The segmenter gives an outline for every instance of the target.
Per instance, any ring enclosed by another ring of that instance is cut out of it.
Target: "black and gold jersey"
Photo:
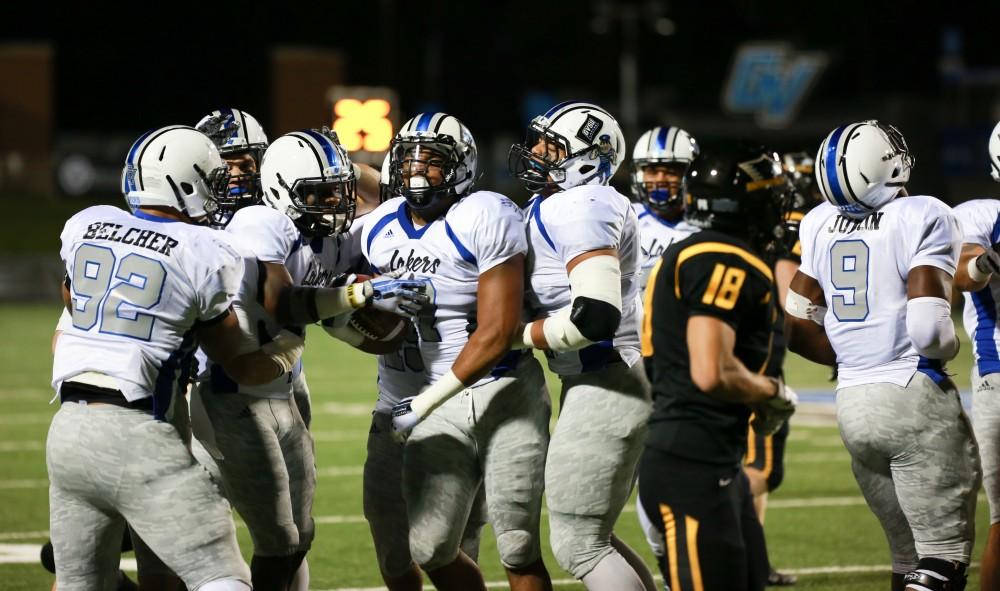
[[[774,376],[780,375],[784,352],[779,342],[781,316],[778,309],[772,269],[749,249],[745,242],[708,229],[672,245],[652,270],[645,295],[645,313],[642,335],[642,351],[653,388],[654,408],[647,445],[678,456],[716,464],[739,464],[745,452],[748,423],[751,411],[748,406],[720,401],[699,390],[692,380],[686,339],[688,318],[700,315],[712,316],[730,325],[736,331],[735,356],[751,371]]]

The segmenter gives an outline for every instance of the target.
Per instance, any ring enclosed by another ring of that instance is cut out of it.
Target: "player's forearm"
[[[720,363],[718,380],[714,388],[710,388],[706,393],[714,398],[730,403],[755,404],[766,401],[774,396],[777,391],[774,381],[764,376],[752,373],[738,360],[734,357]]]
[[[479,326],[472,335],[453,365],[452,370],[456,377],[465,384],[473,384],[487,374],[503,357],[510,349],[510,342],[515,332],[513,329],[505,330],[501,327],[489,327]]]
[[[981,290],[987,286],[992,276],[991,274],[983,274],[975,267],[977,258],[985,251],[981,246],[965,244],[963,247],[954,277],[955,286],[961,291],[968,292],[975,292]],[[971,277],[972,273],[976,275],[976,278]]]
[[[786,315],[784,328],[789,350],[809,360],[823,365],[836,366],[836,354],[823,328],[812,321]]]
[[[240,385],[249,386],[255,386],[270,383],[279,377],[284,373],[284,369],[269,356],[262,351],[258,350],[231,358],[222,364],[227,375]]]

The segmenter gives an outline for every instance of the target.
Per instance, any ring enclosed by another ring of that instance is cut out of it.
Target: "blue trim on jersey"
[[[665,226],[672,229],[676,227],[680,223],[681,219],[679,219],[675,222],[668,221],[657,215],[653,212],[644,204],[643,205],[645,212],[639,215],[639,219],[647,216],[651,216],[654,220]]]
[[[989,285],[982,289],[970,294],[977,314],[977,322],[973,337],[977,357],[977,366],[980,376],[1000,372],[1000,356],[995,337],[997,322],[996,304]]]
[[[549,118],[553,115],[559,110],[568,105],[579,101],[573,100],[562,102],[552,107],[544,113],[543,117]]]
[[[133,216],[144,220],[161,223],[169,223],[182,222],[178,219],[169,218],[147,213],[143,212],[137,209],[133,212]]]
[[[324,136],[312,130],[304,130],[303,133],[305,133],[318,142],[322,148],[330,166],[336,168],[340,168],[342,165],[330,140]]]
[[[227,374],[221,365],[212,363],[210,367],[210,385],[213,393],[237,393],[239,390],[238,384]]]
[[[528,349],[521,350],[511,350],[502,358],[490,372],[490,376],[496,378],[502,377],[508,373],[515,370],[523,357],[530,354]]]
[[[406,208],[405,199],[400,205],[396,213],[396,217],[402,228],[409,238],[416,239],[420,239],[433,222],[427,224],[418,230],[413,225]]]
[[[428,131],[429,126],[434,114],[432,113],[422,113],[419,118],[415,127],[415,131],[419,132],[423,132]]]
[[[325,243],[325,238],[321,236],[317,236],[309,242],[310,246],[314,253],[321,254]]]
[[[661,151],[665,151],[666,147],[666,140],[669,129],[668,127],[660,127],[656,140],[657,149]]]
[[[920,356],[918,362],[917,370],[931,378],[934,383],[939,385],[948,377],[944,372],[944,366],[941,360],[930,359],[922,356]]]
[[[190,356],[193,351],[194,339],[194,329],[192,328],[183,335],[182,342],[178,349],[174,350],[161,366],[154,386],[153,397],[153,415],[158,420],[165,420],[165,415],[169,408],[180,379],[186,378],[190,369]],[[179,369],[181,375],[177,375]]]
[[[532,217],[536,224],[543,238],[553,250],[556,250],[554,243],[550,237],[541,219],[540,213],[541,201],[540,199],[534,207],[532,213]]]
[[[991,244],[997,244],[1000,239],[1000,216],[999,214],[996,220],[991,232]]]
[[[826,154],[825,171],[824,171],[831,193],[839,205],[848,206],[849,204],[844,194],[837,177],[837,148],[840,138],[847,126],[842,126],[834,131],[827,145]]]
[[[460,241],[447,222],[445,220],[445,227],[446,233],[454,244],[461,257],[467,262],[473,265],[477,265],[477,259]]]
[[[579,350],[579,358],[581,365],[581,372],[585,373],[600,370],[606,367],[615,357],[616,352],[612,340],[604,340]]]
[[[371,255],[371,247],[374,240],[385,226],[397,218],[397,213],[393,212],[385,215],[374,225],[367,239],[367,248],[370,257]]]
[[[286,255],[286,260],[293,254],[295,253],[304,245],[306,241],[305,237],[300,234],[298,239],[293,243],[289,252],[287,256]]]

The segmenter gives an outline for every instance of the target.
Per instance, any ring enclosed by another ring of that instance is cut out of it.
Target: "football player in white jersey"
[[[699,152],[698,144],[692,136],[684,130],[673,126],[657,126],[642,134],[633,148],[632,196],[637,201],[633,205],[638,217],[640,233],[641,266],[640,291],[645,289],[649,271],[670,244],[698,231],[697,227],[687,223],[683,218],[684,204],[684,176],[689,166]]]
[[[438,589],[486,589],[478,566],[458,548],[480,485],[484,486],[488,518],[496,535],[498,552],[513,589],[551,589],[551,582],[541,559],[539,526],[550,407],[541,366],[531,355],[510,351],[510,342],[521,319],[526,242],[520,208],[504,196],[486,191],[472,191],[477,171],[477,149],[470,131],[453,116],[442,113],[423,113],[403,124],[391,147],[391,192],[401,195],[382,204],[366,222],[362,239],[366,257],[378,272],[408,272],[432,282],[435,297],[416,320],[427,388],[420,396],[398,403],[393,410],[393,427],[402,433],[413,429],[404,449],[403,478],[412,559],[425,570]],[[465,328],[473,318],[478,326],[470,335]]]
[[[553,551],[559,564],[591,590],[640,590],[656,588],[647,567],[629,550],[623,554],[612,543],[612,528],[630,494],[651,411],[650,394],[640,361],[638,325],[639,235],[637,216],[628,199],[607,185],[624,158],[625,143],[618,123],[606,110],[589,103],[569,102],[556,105],[530,122],[525,144],[511,146],[509,168],[536,195],[527,206],[530,320],[515,341],[516,346],[546,350],[550,368],[562,381],[560,415],[551,440],[546,464],[545,485]]]
[[[251,302],[244,302],[254,336],[266,343],[284,325],[304,336],[304,325],[332,315],[316,294],[340,292],[318,289],[337,284],[334,280],[357,263],[359,254],[345,234],[354,219],[357,172],[334,135],[310,130],[284,135],[270,145],[263,158],[261,175],[265,204],[236,210],[225,231],[250,250],[268,277],[284,277],[286,286],[297,286],[277,298],[281,304],[277,315],[264,314]],[[308,550],[315,532],[311,512],[316,477],[312,439],[292,395],[292,384],[302,365],[296,365],[289,374],[262,386],[251,388],[236,385],[223,368],[209,363],[207,380],[199,384],[200,397],[213,427],[216,443],[224,458],[219,463],[227,495],[248,526],[255,547],[250,569],[256,589],[286,589]],[[420,286],[420,282],[396,282],[391,279],[365,283],[372,292],[372,306],[399,313],[392,289],[401,290],[404,301],[411,294],[405,286]],[[268,299],[272,287],[266,282],[261,295]]]
[[[943,370],[943,363],[957,355],[959,345],[951,318],[949,300],[961,242],[960,226],[949,207],[931,196],[907,196],[904,188],[914,161],[898,129],[872,120],[838,127],[821,144],[816,160],[816,179],[827,202],[811,210],[801,222],[802,264],[792,281],[786,299],[786,332],[790,349],[818,363],[838,366],[837,415],[842,438],[851,455],[854,474],[871,510],[877,515],[888,539],[892,555],[893,589],[932,590],[964,588],[974,533],[974,515],[980,472],[977,447],[954,385]]]
[[[235,212],[243,207],[258,204],[262,196],[259,171],[262,157],[268,145],[268,139],[262,127],[256,119],[248,113],[239,109],[223,108],[209,113],[194,126],[211,138],[217,147],[229,170],[230,178],[225,195],[220,200],[218,209],[211,216],[213,225],[224,227]]]
[[[981,590],[994,589],[1000,586],[1000,457],[997,450],[1000,445],[1000,382],[1000,334],[997,330],[998,306],[1000,294],[1000,199],[979,199],[962,203],[953,210],[963,229],[962,249],[955,277],[955,286],[965,293],[964,326],[972,343],[975,362],[971,372],[973,391],[972,418],[977,440],[980,444],[984,487],[990,509],[990,529],[983,553],[980,568]],[[993,179],[1000,182],[1000,123],[993,130],[988,144]]]
[[[425,366],[420,354],[419,340],[414,326],[410,323],[399,350],[378,356],[377,399],[369,431],[363,477],[363,504],[365,517],[369,524],[380,573],[389,591],[419,591],[424,587],[421,572],[411,556],[409,546],[409,526],[402,484],[403,448],[392,428],[392,408],[406,398],[416,396],[425,385]],[[481,530],[486,521],[484,494],[481,487],[461,541],[461,551],[477,563]],[[387,154],[382,165],[380,184],[380,200],[384,202],[390,198],[390,168],[391,154]],[[324,327],[330,334],[364,350],[363,336],[356,334],[343,334],[348,327]],[[352,227],[363,227],[366,218],[357,218]]]
[[[126,522],[191,589],[249,590],[250,573],[240,554],[229,509],[205,471],[194,460],[176,429],[165,421],[174,411],[174,402],[187,381],[191,357],[196,341],[240,383],[260,385],[291,369],[302,349],[247,344],[231,307],[245,265],[238,255],[200,224],[215,207],[214,196],[224,190],[227,175],[217,149],[207,137],[190,127],[172,126],[143,134],[129,151],[122,184],[135,215],[110,206],[93,206],[73,216],[63,229],[61,253],[67,272],[63,295],[73,320],[57,340],[52,379],[62,403],[52,422],[47,443],[51,527],[59,589],[105,589],[117,579],[121,537]]]

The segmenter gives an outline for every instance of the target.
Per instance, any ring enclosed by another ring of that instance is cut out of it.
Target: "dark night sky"
[[[238,105],[268,120],[267,51],[272,44],[289,44],[337,48],[347,55],[349,83],[388,84],[399,88],[405,113],[430,102],[461,114],[470,127],[488,132],[521,127],[520,98],[526,89],[558,93],[565,89],[592,100],[616,96],[621,39],[615,23],[604,36],[590,32],[595,7],[587,0],[557,1],[470,2],[369,0],[354,2],[298,3],[249,3],[239,11],[234,3],[204,3],[186,8],[174,3],[132,3],[125,9],[101,9],[97,3],[45,3],[29,11],[10,2],[0,10],[3,40],[51,40],[56,47],[57,130],[140,130],[169,121],[188,121],[220,103]],[[789,39],[802,49],[832,50],[836,59],[817,90],[825,99],[849,101],[856,96],[898,93],[933,96],[941,91],[936,67],[943,27],[952,22],[964,31],[967,64],[1000,66],[994,44],[999,2],[987,10],[967,6],[959,15],[928,14],[904,2],[769,2],[747,0],[719,2],[662,2],[664,13],[678,25],[676,35],[662,38],[645,25],[640,36],[640,75],[643,86],[673,88],[677,108],[718,110],[720,88],[737,43],[750,39]]]

